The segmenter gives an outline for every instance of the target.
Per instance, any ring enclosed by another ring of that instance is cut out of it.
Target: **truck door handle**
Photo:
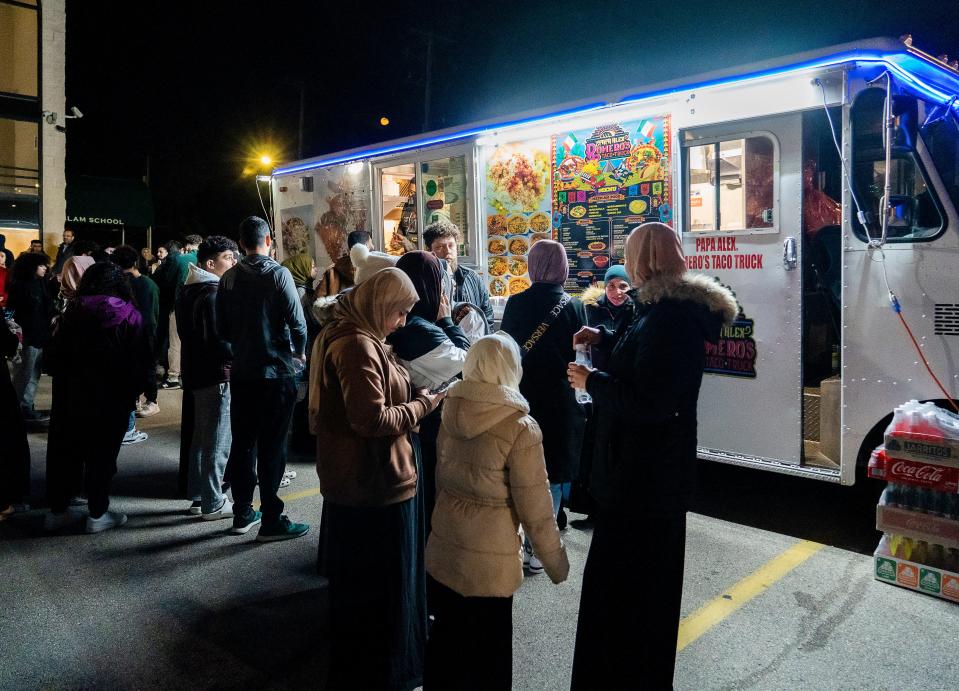
[[[783,245],[783,263],[787,271],[788,270],[793,270],[798,266],[797,253],[797,245],[795,237],[790,236],[785,239]]]

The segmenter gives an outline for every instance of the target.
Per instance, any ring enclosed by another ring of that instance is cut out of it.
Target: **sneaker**
[[[524,568],[532,575],[536,575],[543,572],[544,568],[541,562],[532,551],[532,547],[524,544]]]
[[[200,515],[202,512],[202,502],[199,500],[194,500],[189,508],[189,513],[192,515]]]
[[[160,409],[157,403],[149,401],[140,406],[136,413],[136,417],[143,418],[149,417],[159,413]]]
[[[234,514],[233,523],[231,530],[232,534],[246,534],[252,527],[261,523],[262,517],[261,512],[248,508],[244,514],[238,515]]]
[[[73,524],[81,519],[82,515],[79,513],[68,509],[68,510],[61,513],[48,512],[45,516],[43,526],[44,530],[50,532],[57,531]]]
[[[584,519],[575,519],[569,522],[571,526],[579,530],[589,530],[593,528],[594,523],[593,519],[591,515],[587,515]]]
[[[124,435],[122,442],[122,445],[132,445],[148,440],[148,434],[138,430],[134,429]]]
[[[101,532],[124,525],[128,519],[127,515],[120,512],[106,511],[101,517],[95,518],[88,516],[86,522],[86,533],[92,534]]]
[[[235,517],[234,516],[232,503],[224,496],[223,502],[219,508],[209,513],[202,513],[202,520],[211,521]]]
[[[285,476],[283,477],[282,477],[279,483],[279,488],[289,487],[291,483],[291,479]]]
[[[297,477],[297,472],[294,470],[288,470],[284,472],[283,477],[287,478],[291,481]]]
[[[178,379],[166,379],[159,384],[159,388],[166,390],[182,388]]]
[[[262,525],[256,539],[259,542],[280,541],[278,540],[294,539],[306,535],[309,531],[310,526],[308,524],[292,522],[286,515],[281,515],[279,519],[274,523],[270,525]]]

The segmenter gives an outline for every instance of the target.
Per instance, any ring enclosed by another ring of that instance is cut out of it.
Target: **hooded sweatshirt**
[[[246,257],[222,276],[216,300],[216,312],[220,333],[232,346],[234,358],[231,373],[231,380],[250,380],[284,378],[292,378],[295,374],[292,361],[293,355],[303,354],[306,347],[307,332],[303,310],[290,272],[269,257],[253,254]]]
[[[142,317],[135,305],[112,295],[77,296],[64,313],[54,340],[54,390],[66,393],[68,400],[89,410],[110,409],[123,406],[128,411],[133,409],[136,398],[144,389],[152,364],[152,356],[142,325]]]
[[[184,390],[199,389],[229,381],[232,356],[231,346],[223,337],[218,327],[216,311],[216,300],[220,279],[217,275],[207,271],[194,264],[189,264],[189,273],[176,304],[176,318],[177,330],[181,340],[181,373]]]
[[[426,569],[432,577],[465,597],[510,597],[523,581],[522,541],[520,523],[554,584],[565,580],[570,566],[553,515],[540,429],[521,394],[513,388],[479,381],[459,381],[451,387],[442,412],[442,426],[438,437],[437,496],[426,554]]]

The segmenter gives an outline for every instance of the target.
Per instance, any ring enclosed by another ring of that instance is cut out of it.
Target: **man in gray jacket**
[[[239,229],[240,246],[248,253],[236,266],[222,275],[216,301],[217,318],[224,338],[232,344],[233,356],[231,375],[231,424],[233,437],[227,470],[234,496],[233,533],[242,534],[263,521],[256,540],[269,541],[299,537],[308,533],[309,525],[291,522],[283,513],[284,504],[276,494],[285,469],[285,447],[296,396],[295,373],[305,367],[306,325],[291,273],[269,257],[272,239],[267,221],[252,215],[241,223]],[[262,513],[252,509],[253,493],[258,478]]]

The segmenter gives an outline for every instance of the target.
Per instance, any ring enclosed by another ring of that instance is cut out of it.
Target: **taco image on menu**
[[[505,238],[501,237],[494,237],[489,239],[488,244],[488,250],[491,255],[501,255],[506,254],[507,248],[507,242]]]
[[[500,276],[505,276],[508,272],[508,260],[504,257],[499,257],[495,256],[488,259],[488,267],[490,275],[495,277]]]
[[[496,277],[489,281],[489,291],[491,296],[496,297],[503,297],[508,295],[509,289],[509,285],[505,277]]]
[[[507,218],[501,214],[495,214],[487,217],[487,231],[489,235],[505,235],[507,232]]]
[[[551,227],[551,220],[548,214],[543,212],[539,212],[529,217],[529,228],[535,233],[544,233],[549,231]]]

